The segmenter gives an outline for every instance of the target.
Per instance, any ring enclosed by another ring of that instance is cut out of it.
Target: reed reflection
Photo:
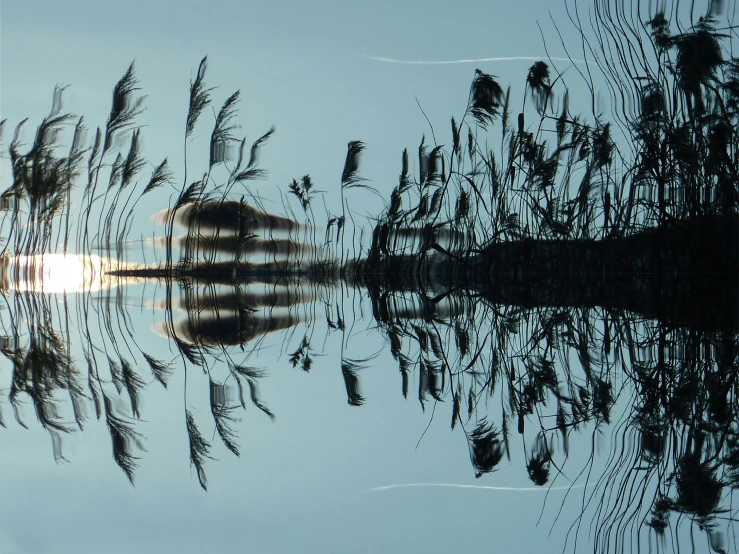
[[[642,540],[643,533],[677,531],[686,520],[706,530],[717,545],[733,522],[726,516],[731,492],[738,484],[739,406],[735,389],[739,362],[739,335],[735,329],[707,330],[672,325],[627,312],[594,307],[528,308],[490,304],[484,296],[450,290],[429,295],[414,290],[364,289],[371,307],[368,324],[384,337],[389,351],[397,364],[399,396],[417,402],[420,409],[447,418],[452,432],[466,435],[472,471],[479,479],[506,464],[521,464],[535,487],[567,486],[594,462],[569,454],[571,441],[593,442],[615,425],[621,429],[621,442],[612,446],[606,470],[570,492],[583,496],[583,518],[592,519],[599,550],[607,551],[615,545]],[[285,347],[277,361],[310,373],[316,358],[327,356],[314,332],[343,333],[352,333],[330,289],[316,290],[316,284],[273,282],[238,286],[195,284],[174,288],[180,299],[163,302],[165,320],[154,329],[176,345],[175,356],[163,359],[143,351],[125,353],[116,344],[141,342],[140,331],[114,326],[103,313],[100,328],[108,332],[102,358],[90,344],[78,361],[72,353],[62,313],[36,304],[47,296],[17,291],[4,297],[17,303],[5,312],[2,351],[12,368],[8,400],[18,424],[27,425],[22,405],[29,400],[39,422],[52,436],[55,457],[63,458],[62,436],[87,425],[89,409],[110,429],[114,460],[132,481],[145,438],[136,422],[145,415],[140,399],[148,385],[143,369],[166,388],[173,372],[196,371],[207,376],[210,423],[197,411],[185,384],[184,424],[187,431],[191,462],[204,489],[212,446],[208,426],[231,452],[240,454],[235,416],[250,404],[269,417],[277,416],[261,396],[258,383],[270,374],[250,361],[270,334]],[[347,349],[333,358],[350,406],[358,407],[373,401],[362,389],[362,373],[375,364],[373,357],[358,359]],[[6,317],[18,312],[47,314],[46,325],[29,324],[26,318]],[[71,403],[72,420],[65,416],[64,403]],[[300,326],[305,335],[285,340]],[[109,296],[113,311],[126,309]]]
[[[174,320],[170,323],[162,322],[155,327],[155,333],[168,338],[175,338],[200,346],[243,346],[269,333],[289,329],[301,322],[303,318],[298,311],[299,305],[311,300],[305,297],[304,291],[299,285],[287,286],[283,284],[254,284],[234,287],[214,286],[194,286],[188,289],[181,289],[182,294],[178,302],[173,304],[173,308],[185,311],[185,317]]]

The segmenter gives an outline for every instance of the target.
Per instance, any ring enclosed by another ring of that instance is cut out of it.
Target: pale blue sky
[[[187,107],[188,84],[203,54],[210,57],[207,84],[220,86],[213,96],[215,109],[235,89],[243,91],[239,122],[248,138],[257,138],[274,123],[277,131],[263,151],[262,166],[270,171],[269,179],[252,187],[277,203],[276,188],[284,190],[292,178],[310,173],[319,189],[326,190],[329,208],[338,211],[337,192],[348,140],[361,139],[367,144],[361,172],[386,196],[397,181],[402,149],[414,150],[429,127],[416,102],[416,97],[435,127],[439,143],[449,143],[449,118],[462,115],[475,68],[498,75],[504,85],[511,83],[519,101],[530,61],[485,62],[453,65],[404,65],[372,61],[362,55],[415,60],[445,60],[516,56],[545,56],[537,20],[548,39],[552,56],[563,54],[547,9],[564,30],[571,29],[561,1],[433,3],[275,2],[168,3],[135,1],[120,5],[91,2],[4,2],[2,9],[2,92],[0,110],[10,127],[27,115],[34,126],[49,108],[55,83],[69,84],[66,109],[85,116],[88,126],[105,125],[112,87],[135,58],[142,92],[147,95],[147,112],[143,115],[145,150],[153,164],[168,156],[179,178],[182,174],[182,129]],[[194,143],[190,151],[190,176],[199,175],[207,154],[207,142]],[[350,201],[359,213],[377,213],[382,203],[353,192]],[[195,134],[207,138],[214,116],[206,111]],[[573,84],[579,86],[575,73],[571,71]],[[32,139],[32,126],[25,135]]]

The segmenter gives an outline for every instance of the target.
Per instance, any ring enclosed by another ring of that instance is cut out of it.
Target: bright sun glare
[[[46,255],[22,256],[13,257],[3,263],[2,288],[31,292],[58,293],[94,292],[115,285],[115,279],[108,277],[105,273],[117,264],[112,260],[95,255],[87,256],[82,256],[70,254],[44,254]]]

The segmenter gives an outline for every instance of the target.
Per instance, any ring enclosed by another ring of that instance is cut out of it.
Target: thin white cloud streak
[[[559,491],[584,488],[588,485],[577,485],[557,487],[512,487],[490,486],[443,483],[408,483],[404,484],[398,484],[381,486],[368,489],[364,491],[364,493],[385,491],[402,488],[440,487],[445,488],[476,489],[498,491],[527,492],[536,492]]]
[[[544,61],[548,60],[555,61],[560,61],[584,64],[584,60],[565,58],[567,57],[527,56],[497,57],[468,59],[448,60],[435,61],[431,60],[402,60],[385,57],[360,55],[363,58],[379,62],[412,65],[445,65],[473,63],[492,62],[521,61]]]

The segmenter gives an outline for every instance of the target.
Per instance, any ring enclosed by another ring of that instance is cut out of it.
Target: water
[[[39,282],[5,291],[3,317],[3,488],[10,501],[3,506],[4,552],[155,551],[197,552],[246,544],[264,552],[402,550],[444,552],[461,545],[474,551],[506,545],[507,550],[525,552],[545,544],[547,550],[633,549],[662,541],[645,523],[659,490],[675,502],[666,539],[697,533],[700,517],[714,525],[714,541],[731,536],[732,526],[717,509],[732,505],[727,485],[719,489],[720,504],[706,513],[680,515],[679,499],[700,512],[709,481],[700,481],[693,496],[677,468],[697,439],[691,422],[704,404],[707,430],[734,418],[731,396],[719,404],[713,382],[735,367],[736,334],[670,328],[649,319],[598,309],[504,307],[455,293],[435,305],[415,292],[396,292],[379,299],[360,287],[324,286],[276,278],[235,286],[138,282],[49,293],[55,263],[69,265],[69,259],[49,257]],[[733,476],[732,443],[715,430],[702,437],[714,460],[709,466],[725,483]],[[670,387],[675,396],[668,404],[661,404],[660,387]]]

